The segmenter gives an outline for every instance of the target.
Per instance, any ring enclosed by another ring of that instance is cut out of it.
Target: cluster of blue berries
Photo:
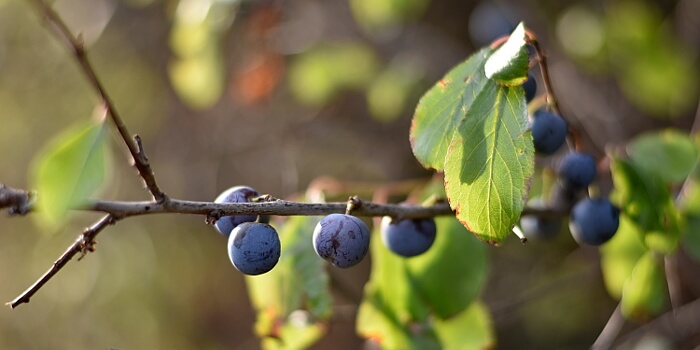
[[[235,268],[247,275],[258,275],[270,271],[278,262],[281,252],[281,245],[277,231],[270,225],[268,216],[246,215],[234,215],[220,217],[215,224],[215,229],[228,238],[228,255]],[[245,186],[235,186],[223,192],[215,199],[215,203],[235,203],[248,202],[261,195],[252,188]]]
[[[573,237],[578,243],[597,246],[603,244],[613,237],[619,226],[619,210],[606,198],[590,198],[586,196],[576,202],[582,193],[586,193],[589,186],[595,181],[597,174],[596,160],[589,154],[574,151],[568,153],[562,157],[556,170],[559,185],[554,186],[549,200],[549,207],[557,208],[569,211],[569,228]],[[533,114],[530,120],[530,128],[536,153],[541,156],[550,156],[557,152],[565,142],[568,132],[567,123],[558,115],[549,111],[539,110]],[[557,218],[524,215],[521,219],[520,225],[526,237],[537,238],[549,238],[554,236],[560,231],[561,221]],[[526,99],[529,103],[535,95],[537,86],[531,74],[524,85]],[[534,208],[545,209],[548,205],[541,198],[530,200],[529,205]]]
[[[278,234],[274,227],[269,224],[269,216],[245,215],[230,215],[219,218],[214,225],[217,231],[228,238],[228,255],[235,268],[246,275],[258,275],[270,271],[277,263],[281,254],[281,246]],[[315,252],[323,259],[340,268],[349,268],[359,263],[369,251],[370,231],[366,224],[355,216],[344,214],[331,214],[321,219],[313,231],[312,242]],[[436,225],[433,218],[396,220],[386,217],[382,223],[381,232],[382,240],[389,249],[400,256],[409,257],[415,256],[427,251],[435,239]],[[255,189],[245,186],[235,186],[223,192],[215,199],[215,203],[235,203],[248,202],[260,195]]]

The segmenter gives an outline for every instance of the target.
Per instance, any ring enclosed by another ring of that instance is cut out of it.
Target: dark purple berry
[[[586,244],[596,246],[601,245],[611,239],[616,232],[619,226],[619,209],[612,205],[609,200],[602,198],[593,199],[588,198],[580,201],[574,206],[571,212],[569,225],[572,236],[579,244]]]
[[[244,222],[233,229],[228,240],[228,249],[229,257],[234,267],[244,274],[251,275],[257,275],[265,273],[271,270],[278,262],[281,252],[281,244],[276,230],[271,226],[267,224],[254,222]]]
[[[320,257],[338,267],[347,268],[355,265],[361,261],[367,253],[369,249],[370,235],[369,229],[363,221],[356,217],[350,215],[340,214],[330,214],[322,219],[316,226],[313,235],[313,246],[316,252]]]
[[[523,88],[525,93],[526,99],[527,103],[528,102],[532,101],[536,94],[537,88],[537,83],[535,78],[532,74],[528,74],[528,78],[523,84]]]
[[[248,202],[253,198],[260,196],[258,192],[252,188],[247,186],[236,186],[230,188],[223,192],[215,199],[215,203],[235,203]],[[258,219],[258,215],[233,215],[229,216],[224,216],[218,219],[215,224],[215,228],[224,236],[228,237],[234,228],[244,222],[252,222]],[[265,222],[265,216],[261,217],[261,222]],[[269,217],[267,217],[267,221],[269,222]]]
[[[562,181],[564,186],[574,189],[586,189],[595,179],[597,174],[596,163],[593,157],[585,153],[571,152],[564,156],[561,161],[557,172],[559,177]]]
[[[559,116],[550,112],[541,110],[536,112],[535,112],[530,121],[530,128],[533,139],[535,151],[540,154],[545,155],[550,155],[554,153],[562,146],[565,141],[567,133],[567,127],[565,121]]]
[[[430,218],[420,219],[415,219],[395,220],[389,217],[384,217],[381,226],[381,235],[384,245],[389,248],[392,252],[405,257],[412,257],[423,253],[429,249],[435,240],[436,232],[436,225],[434,219]]]

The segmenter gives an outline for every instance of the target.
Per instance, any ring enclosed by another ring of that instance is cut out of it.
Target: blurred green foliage
[[[290,89],[301,102],[312,105],[322,105],[329,102],[331,98],[346,89],[364,89],[369,83],[377,72],[377,58],[370,48],[365,45],[357,43],[322,45],[304,53],[293,62],[289,74]]]

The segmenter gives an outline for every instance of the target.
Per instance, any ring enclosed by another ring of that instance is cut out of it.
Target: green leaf
[[[651,248],[667,254],[669,247],[675,247],[680,233],[679,220],[679,214],[675,206],[671,195],[663,180],[654,173],[646,170],[629,160],[614,159],[611,163],[611,168],[615,189],[612,195],[614,199],[623,210],[636,224],[643,233],[653,233],[649,239],[645,238],[645,242]]]
[[[483,72],[484,63],[493,50],[487,47],[471,56],[465,61],[454,68],[446,75],[421,98],[416,108],[410,132],[410,139],[413,152],[418,161],[426,168],[432,168],[438,171],[443,170],[446,155],[453,134],[487,81],[483,79],[473,80],[472,76],[478,72]]]
[[[647,320],[662,310],[667,299],[667,286],[664,273],[663,257],[657,255],[652,251],[648,251],[639,260],[636,264],[630,276],[625,283],[621,303],[621,310],[623,315],[627,318],[642,321]]]
[[[528,76],[529,56],[526,47],[524,24],[521,22],[512,33],[507,41],[494,52],[485,63],[484,69],[486,77],[494,80],[499,84],[509,86],[519,85],[523,83],[527,80]]]
[[[691,172],[698,161],[698,152],[691,138],[685,133],[676,130],[669,129],[650,133],[637,137],[633,141],[628,147],[628,152],[635,164],[647,171],[652,172],[659,176],[666,182],[682,182]]]
[[[513,226],[518,220],[524,206],[524,200],[528,192],[528,183],[534,172],[534,149],[531,135],[528,130],[527,112],[522,88],[501,86],[488,79],[453,137],[445,162],[445,183],[446,191],[451,207],[457,211],[457,217],[467,228],[481,239],[491,243],[498,244],[510,233]],[[487,80],[483,74],[476,74],[472,80]]]
[[[435,320],[434,325],[435,330],[440,340],[442,348],[446,350],[490,349],[495,347],[496,340],[493,328],[493,322],[486,305],[479,301],[475,301],[465,310],[451,319],[445,320]]]
[[[431,248],[424,254],[405,260],[412,280],[414,291],[420,294],[422,299],[438,318],[445,319],[463,311],[476,297],[481,289],[486,276],[487,265],[486,247],[472,235],[453,217],[436,217],[437,231],[436,240]]]
[[[422,255],[409,258],[398,256],[385,247],[380,239],[373,239],[371,243],[372,267],[369,281],[365,286],[364,298],[360,307],[357,322],[357,330],[360,335],[377,343],[384,349],[420,349],[443,348],[432,329],[433,321],[457,317],[472,304],[485,280],[487,259],[486,254],[486,247],[473,236],[453,217],[436,217],[437,232],[436,239],[432,247]],[[422,197],[440,196],[442,191],[441,180],[436,178],[423,189]],[[374,231],[375,238],[380,235],[379,228]]]
[[[279,333],[279,337],[266,337],[262,339],[262,348],[266,350],[278,350],[285,349],[289,350],[306,349],[312,346],[322,337],[325,332],[326,326],[320,323],[310,322],[304,314],[299,313],[289,318],[294,319],[287,322],[280,326]]]
[[[606,288],[610,296],[618,300],[622,298],[623,287],[626,281],[631,274],[637,261],[649,250],[641,240],[642,235],[637,226],[624,214],[620,214],[620,225],[617,232],[610,241],[600,247],[601,261],[601,267]]]
[[[381,306],[381,310],[388,314],[388,318],[402,327],[413,322],[421,322],[426,320],[429,314],[429,309],[416,293],[411,281],[405,258],[394,254],[384,246],[380,239],[372,239],[370,249],[372,260],[372,267],[369,281],[365,286],[365,293],[375,307]],[[372,236],[378,238],[380,235],[378,226]],[[359,321],[358,328],[363,326]]]
[[[429,323],[425,321],[421,322],[415,321],[404,323],[399,321],[390,306],[386,304],[387,299],[375,290],[374,291],[366,289],[365,296],[359,308],[356,325],[358,334],[367,339],[377,344],[383,349],[402,349],[409,350],[414,349],[418,350],[427,349],[440,349],[440,345],[436,335],[429,326]]]
[[[263,343],[272,348],[301,340],[296,337],[305,338],[312,337],[316,342],[322,335],[319,321],[327,320],[331,315],[332,299],[329,288],[329,279],[322,260],[318,258],[310,242],[318,218],[306,216],[292,216],[287,219],[279,230],[282,252],[278,263],[272,271],[258,276],[245,276],[251,302],[257,313],[256,331],[263,339]],[[301,312],[310,314],[309,318],[316,321],[301,324],[289,315],[299,315]],[[274,342],[266,338],[276,338]]]
[[[84,205],[87,199],[96,192],[105,181],[107,172],[108,160],[105,138],[106,134],[106,123],[96,123],[92,122],[79,128],[69,130],[50,142],[36,157],[33,164],[33,186],[38,192],[36,207],[42,222],[48,226],[56,226],[62,224],[66,219],[68,210]]]

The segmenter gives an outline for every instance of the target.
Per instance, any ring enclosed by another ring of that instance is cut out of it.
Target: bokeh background
[[[605,147],[623,147],[626,140],[647,130],[669,127],[690,130],[698,112],[700,32],[700,3],[696,0],[495,1],[447,0],[310,0],[286,1],[186,0],[54,0],[53,5],[74,31],[82,33],[93,63],[131,131],[140,134],[161,187],[173,198],[208,201],[230,186],[244,184],[281,198],[304,192],[310,182],[322,175],[345,181],[380,183],[431,177],[412,156],[408,139],[412,112],[421,94],[445,73],[477,49],[513,29],[521,19],[535,33],[548,55],[553,83],[564,116],[584,130],[588,150],[601,155]],[[101,233],[97,252],[69,265],[28,303],[16,309],[0,308],[0,349],[259,349],[253,330],[254,317],[242,276],[229,263],[223,238],[197,216],[163,215],[127,219]],[[596,249],[579,248],[567,234],[554,240],[520,245],[514,237],[498,248],[489,247],[489,278],[482,295],[493,314],[499,348],[587,348],[601,331],[617,303],[604,292]],[[92,117],[98,99],[64,45],[56,39],[29,1],[0,0],[0,183],[30,189],[32,161],[58,132]],[[47,229],[29,217],[0,217],[0,300],[9,301],[38,278],[86,226],[99,217],[93,213],[77,213],[67,226]],[[314,348],[362,349],[363,341],[355,335],[354,316],[371,263],[368,259],[353,270],[331,270],[336,308],[327,336]],[[117,137],[112,137],[114,172],[100,198],[140,201],[148,198]],[[676,258],[679,274],[693,277],[682,292],[689,301],[700,296],[699,266],[681,251]],[[689,348],[700,343],[696,328],[694,336],[647,335],[647,344],[675,343]],[[622,330],[630,333],[640,326],[632,324]]]

